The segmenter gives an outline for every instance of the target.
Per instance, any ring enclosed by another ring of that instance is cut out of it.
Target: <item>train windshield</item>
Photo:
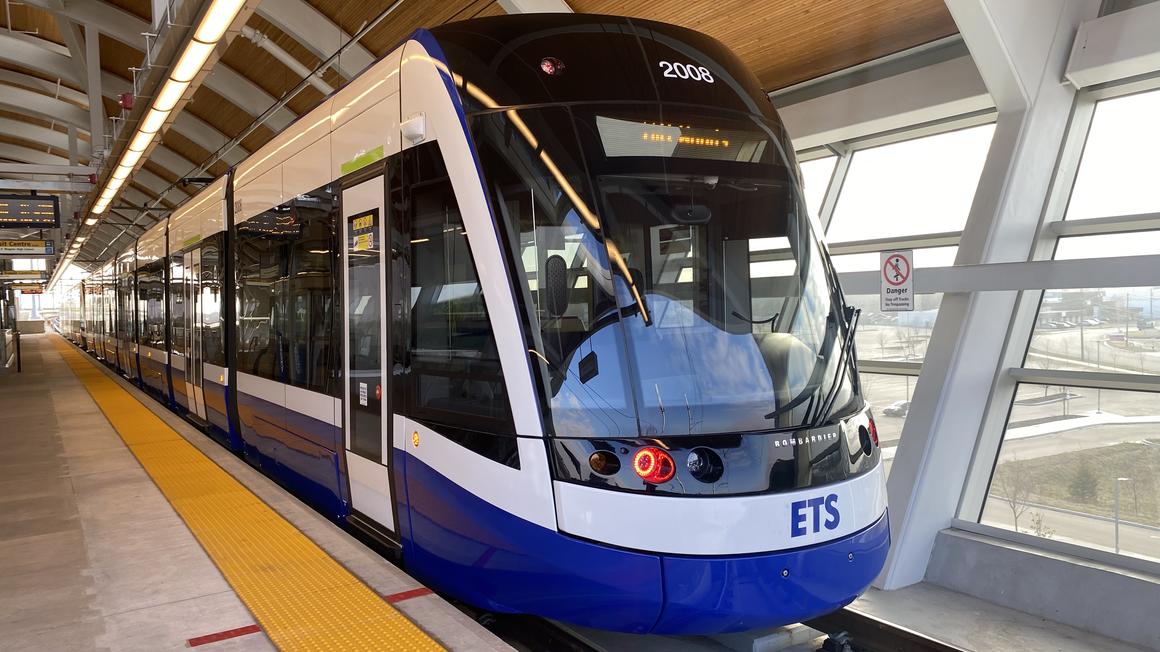
[[[534,342],[528,342],[540,375],[549,431],[561,437],[698,435],[779,430],[821,422],[826,394],[836,391],[835,409],[846,409],[857,398],[852,373],[837,374],[845,327],[833,276],[808,218],[776,126],[757,116],[666,106],[580,105],[477,115],[476,139],[493,202],[507,224]]]

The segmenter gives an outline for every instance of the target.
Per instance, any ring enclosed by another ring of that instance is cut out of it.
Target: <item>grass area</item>
[[[1151,439],[1144,442],[1130,442],[1026,460],[1013,459],[999,464],[990,492],[1006,501],[1013,499],[1018,503],[1029,502],[1103,516],[1113,516],[1116,478],[1131,478],[1120,486],[1120,515],[1123,519],[1160,527],[1160,439]]]

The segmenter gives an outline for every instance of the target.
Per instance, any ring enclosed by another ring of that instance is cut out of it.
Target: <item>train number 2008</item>
[[[710,70],[704,66],[696,66],[689,64],[678,62],[660,61],[659,66],[664,71],[663,76],[667,78],[673,78],[684,79],[709,83],[714,83],[715,80]]]

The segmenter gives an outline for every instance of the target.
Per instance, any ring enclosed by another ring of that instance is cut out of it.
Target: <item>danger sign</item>
[[[912,311],[914,307],[913,294],[913,250],[898,251],[882,252],[881,257],[881,280],[880,303],[882,312]]]

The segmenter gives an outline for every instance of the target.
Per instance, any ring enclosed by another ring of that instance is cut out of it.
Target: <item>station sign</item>
[[[39,285],[37,286],[32,286],[22,287],[18,288],[22,296],[23,295],[40,295],[44,294],[44,285]]]
[[[40,281],[46,279],[46,272],[41,270],[4,270],[0,272],[0,281]]]
[[[0,195],[0,228],[58,228],[60,223],[59,199],[55,196],[5,195]]]
[[[880,306],[882,312],[891,312],[914,311],[914,292],[913,285],[914,279],[913,254],[912,250],[881,252],[880,279]]]
[[[51,256],[55,254],[54,241],[50,240],[0,240],[0,256],[12,256],[16,257],[37,256]]]

